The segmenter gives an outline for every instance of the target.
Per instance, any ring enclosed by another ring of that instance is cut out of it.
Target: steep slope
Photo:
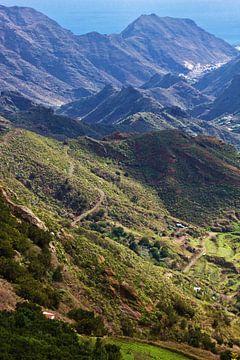
[[[157,87],[145,90],[150,96],[154,98],[158,101],[164,106],[169,107],[178,107],[184,110],[189,112],[197,106],[204,106],[204,104],[208,104],[210,102],[211,98],[205,95],[196,89],[185,81],[180,80],[173,85],[166,88]]]
[[[64,116],[56,115],[52,109],[37,104],[22,95],[21,94],[9,91],[5,91],[0,94],[0,116],[3,115],[8,119],[8,125],[5,118],[1,121],[2,129],[6,128],[10,125],[16,127],[26,129],[37,133],[46,136],[61,140],[86,135],[95,138],[101,138],[115,131],[113,127],[109,126],[107,127],[100,125],[91,126],[77,120]]]
[[[193,67],[198,64],[226,62],[237,54],[237,50],[199,28],[190,20],[166,18],[160,18],[155,15],[143,16],[138,19],[120,34],[107,36],[94,33],[78,36],[64,29],[55,22],[44,15],[30,8],[0,6],[0,45],[1,57],[0,88],[4,90],[19,91],[30,98],[45,104],[60,105],[75,98],[79,95],[86,95],[102,88],[106,84],[139,86],[156,73],[163,74],[170,71],[176,73],[187,72],[189,66]]]
[[[159,88],[168,88],[177,83],[181,80],[184,81],[184,77],[170,73],[169,73],[165,75],[155,74],[144,84],[140,87],[143,89],[148,90],[146,89]]]
[[[113,89],[111,86],[107,86],[99,93],[95,96],[71,103],[61,107],[58,113],[79,118],[90,124],[98,123],[105,124],[116,124],[120,120],[125,118],[130,115],[143,111],[148,112],[160,112],[163,106],[155,100],[149,96],[143,91],[136,89],[130,86],[123,88],[120,90]]]
[[[162,63],[169,67],[173,71],[176,64],[187,68],[198,64],[219,63],[226,62],[236,55],[237,51],[223,41],[206,32],[197,26],[192,20],[186,19],[178,19],[167,17],[161,18],[154,14],[148,16],[144,15],[128,26],[121,34],[123,38],[135,51],[139,51],[147,59],[160,65]],[[180,68],[176,67],[174,72],[181,72]],[[168,57],[166,59],[164,55]]]
[[[185,77],[168,73],[170,74],[163,75],[155,74],[151,79],[141,86],[141,89],[143,89],[151,96],[160,102],[163,106],[177,106],[184,110],[190,110],[200,105],[210,102],[211,98],[203,94],[195,88],[187,81]]]
[[[33,107],[34,107],[35,104],[29,99],[21,95],[20,93],[16,92],[6,91],[4,91],[0,93],[0,114],[7,116],[12,114],[18,111],[24,111],[28,110]]]
[[[196,86],[200,91],[204,91],[207,95],[208,94],[216,96],[220,95],[223,90],[224,89],[230,85],[234,77],[240,73],[240,58],[239,56],[234,59],[228,63],[221,67],[211,72],[200,79],[196,85]]]
[[[61,104],[67,98],[71,98],[71,91],[80,87],[94,89],[106,82],[114,81],[113,79],[102,73],[81,54],[81,50],[73,34],[62,28],[56,23],[44,15],[30,8],[12,7],[8,7],[0,6],[0,20],[1,24],[0,33],[1,69],[1,80],[0,84],[1,88],[6,88],[20,92],[43,103],[54,104]]]
[[[226,116],[229,115],[236,115],[240,113],[240,73],[233,78],[233,79],[230,84],[216,99],[213,103],[211,107],[209,112],[204,116],[205,119],[210,120],[220,117]]]
[[[141,52],[133,50],[124,39],[119,35],[103,35],[95,32],[84,35],[78,36],[77,40],[85,57],[90,61],[98,68],[106,72],[116,79],[116,83],[123,84],[128,84],[137,86],[140,85],[152,76],[156,72],[164,74],[168,68],[167,62],[162,66],[152,62],[153,61],[147,59],[142,56]],[[179,69],[184,70],[179,67]]]
[[[182,218],[196,216],[200,220],[206,212],[215,218],[218,212],[218,202],[224,208],[237,206],[239,182],[236,155],[232,149],[212,139],[189,137],[177,132],[169,132],[133,137],[122,141],[110,140],[101,142],[88,138],[81,138],[66,145],[25,131],[13,130],[3,137],[0,145],[1,157],[0,169],[1,181],[13,203],[28,206],[45,224],[51,233],[43,236],[42,232],[25,231],[28,227],[20,217],[15,220],[0,200],[0,221],[11,221],[11,227],[1,225],[1,232],[11,232],[5,236],[11,246],[6,247],[11,255],[16,268],[15,277],[10,278],[6,267],[0,267],[6,282],[26,300],[35,295],[34,301],[52,309],[58,318],[66,318],[69,309],[80,308],[92,311],[99,315],[110,333],[140,336],[146,338],[179,341],[214,350],[214,341],[217,337],[215,324],[218,320],[218,329],[225,341],[239,336],[238,319],[230,312],[226,313],[220,303],[216,309],[214,296],[220,296],[213,288],[189,275],[183,274],[181,270],[187,263],[194,248],[186,246],[192,243],[198,248],[203,231],[185,221],[173,218],[165,208],[164,203],[170,208],[161,190],[162,185],[172,202],[171,213],[179,212]],[[94,206],[98,198],[98,187],[106,194],[101,211],[83,220],[76,229],[70,225],[74,217]],[[43,250],[51,256],[44,270],[38,266],[40,261],[47,261],[40,255],[42,243],[33,244],[39,236],[41,240],[47,239]],[[192,201],[180,210],[175,201],[176,193]],[[221,175],[228,185],[225,189],[229,197],[228,204],[220,191],[221,185],[217,182]],[[196,202],[201,205],[201,197],[206,193],[211,200],[195,213]],[[191,190],[188,195],[183,189],[186,181],[190,182],[190,190],[198,186],[198,200]],[[192,284],[202,286],[205,295],[203,299],[199,299]],[[18,248],[19,243],[16,239],[25,239],[31,248],[31,253],[22,247]],[[51,301],[39,292],[45,285],[48,289]],[[184,242],[179,233],[179,220],[185,228]],[[25,268],[24,283],[22,271],[20,278],[18,272]],[[41,276],[41,287],[35,287]],[[168,192],[170,184],[176,192]],[[233,302],[226,308],[232,311]],[[34,277],[35,281],[30,282],[28,277]],[[10,247],[19,253],[10,252]],[[58,268],[58,276],[53,274]],[[212,205],[214,188],[214,206]],[[29,235],[31,243],[27,240]]]
[[[233,114],[220,117],[211,121],[212,124],[216,124],[218,126],[224,127],[228,129],[228,132],[230,132],[233,134],[240,135],[240,114],[232,115]]]
[[[193,138],[187,135],[177,131],[165,131],[165,132],[146,134],[140,136],[136,136],[122,142],[116,142],[111,144],[116,155],[116,158],[121,159],[122,163],[128,172],[140,178],[149,185],[156,189],[161,199],[170,212],[178,217],[197,222],[208,221],[212,218],[212,211],[216,213],[220,212],[224,209],[234,207],[239,208],[239,197],[240,172],[238,155],[232,147],[222,142],[210,137],[199,137]]]
[[[115,129],[121,132],[134,133],[145,133],[155,131],[171,129],[172,130],[176,129],[181,130],[193,136],[200,135],[208,135],[216,137],[239,148],[240,146],[240,139],[239,132],[230,130],[225,126],[224,122],[212,122],[191,118],[179,110],[179,108],[172,108],[170,109],[164,109],[158,114],[141,112],[128,117],[120,121],[116,124]]]

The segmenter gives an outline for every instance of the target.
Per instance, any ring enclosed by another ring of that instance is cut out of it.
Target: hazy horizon
[[[122,31],[125,27],[139,16],[145,14],[155,13],[160,16],[168,16],[190,18],[206,30],[220,37],[233,44],[240,42],[240,0],[231,0],[227,1],[219,0],[146,0],[90,0],[86,1],[70,0],[40,0],[0,0],[0,4],[7,6],[30,6],[42,12],[58,22],[59,24],[77,34],[81,34],[93,31],[104,33],[116,33]]]

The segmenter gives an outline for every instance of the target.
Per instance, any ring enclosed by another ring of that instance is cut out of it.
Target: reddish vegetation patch
[[[131,307],[124,303],[122,303],[121,307],[121,311],[125,314],[133,319],[138,320],[140,320],[141,316],[141,313],[137,311],[132,309]]]

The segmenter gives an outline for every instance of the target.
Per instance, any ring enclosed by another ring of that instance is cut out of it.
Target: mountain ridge
[[[126,31],[121,34],[109,35],[103,35],[96,33],[87,34],[78,36],[63,28],[54,21],[31,8],[11,7],[0,6],[0,13],[1,24],[0,31],[0,45],[2,64],[0,88],[20,92],[34,100],[44,104],[57,105],[73,100],[78,89],[86,89],[86,91],[95,92],[111,82],[114,86],[129,85],[140,86],[156,73],[177,72],[188,72],[184,62],[184,57],[187,62],[201,62],[205,63],[210,61],[224,62],[235,56],[237,52],[234,48],[204,31],[189,21],[184,22],[186,28],[181,36],[180,26],[181,20],[167,18],[175,24],[175,32],[179,34],[179,39],[185,39],[185,50],[176,43],[169,41],[159,43],[158,39],[162,36],[162,19],[157,16],[149,16],[146,27],[144,23],[135,44],[134,35],[126,37]],[[206,39],[211,39],[211,49],[206,49],[202,39],[203,33]],[[151,22],[158,24],[157,31],[152,33],[152,42],[148,41],[151,34]],[[190,48],[198,46],[199,56]],[[192,33],[193,39],[189,35],[189,28],[193,27]],[[173,29],[168,28],[170,37]],[[137,19],[135,23],[139,23],[140,19]]]

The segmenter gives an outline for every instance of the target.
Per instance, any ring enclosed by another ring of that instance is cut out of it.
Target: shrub
[[[63,271],[63,266],[59,265],[54,271],[53,273],[52,280],[55,282],[61,282],[63,280],[62,269]]]
[[[91,342],[81,339],[81,342],[74,330],[67,324],[60,321],[47,320],[42,314],[41,308],[31,303],[26,303],[22,304],[18,304],[15,312],[0,312],[0,359],[5,360],[9,359],[14,360],[30,359],[39,360],[77,360],[91,360],[95,359],[110,360],[121,360],[120,348],[114,345],[106,345],[98,339],[94,347]]]
[[[160,250],[161,249],[161,245],[160,241],[156,241],[153,246],[154,247]]]
[[[79,334],[82,334],[90,336],[96,336],[100,337],[106,335],[107,331],[106,330],[103,322],[99,315],[97,316],[91,311],[84,310],[80,308],[78,309],[74,309],[69,312],[68,315],[70,318],[76,321],[76,329]]]
[[[144,237],[140,240],[139,245],[140,245],[144,247],[148,247],[147,248],[150,246],[150,242],[148,238],[146,237]]]
[[[125,237],[126,235],[126,234],[123,228],[121,227],[114,227],[112,228],[111,237],[119,239],[122,237]]]
[[[132,337],[134,334],[134,327],[133,323],[130,319],[126,318],[122,318],[121,321],[121,326],[122,332],[124,336]]]
[[[153,258],[154,259],[157,261],[160,261],[161,259],[160,253],[158,248],[152,247],[149,251],[150,254]]]
[[[186,301],[183,299],[179,297],[178,296],[175,300],[174,304],[174,308],[179,315],[182,316],[186,317],[193,318],[195,314],[195,312],[191,305]]]
[[[98,211],[91,215],[87,217],[87,221],[88,220],[92,221],[97,222],[101,220],[105,217],[105,210],[103,209],[99,209]]]
[[[130,249],[136,253],[138,253],[138,246],[136,242],[134,241],[132,241],[129,246],[129,250]]]
[[[235,360],[240,360],[240,356],[231,352],[232,351],[227,350],[223,352],[220,355],[220,360],[232,360],[237,359]]]

